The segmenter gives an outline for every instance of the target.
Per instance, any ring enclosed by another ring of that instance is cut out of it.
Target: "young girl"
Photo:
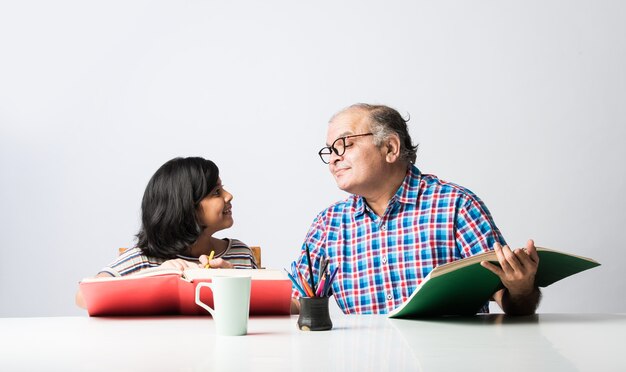
[[[212,161],[197,157],[171,159],[159,168],[149,181],[142,199],[142,225],[137,236],[137,245],[121,254],[114,262],[100,271],[96,276],[122,276],[134,273],[144,269],[158,266],[182,269],[189,267],[203,267],[208,263],[211,268],[257,268],[253,254],[248,246],[236,239],[218,239],[212,236],[215,232],[231,227],[233,223],[231,203],[233,196],[222,187],[218,168]],[[75,298],[78,306],[85,307],[80,290]],[[210,252],[214,252],[213,259],[209,260]]]

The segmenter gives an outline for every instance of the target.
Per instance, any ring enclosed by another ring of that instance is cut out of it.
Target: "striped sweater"
[[[139,247],[134,247],[119,255],[116,260],[106,267],[99,271],[102,273],[107,273],[113,276],[123,276],[135,273],[141,270],[158,266],[169,259],[146,256]],[[257,267],[254,257],[249,247],[244,243],[236,239],[224,238],[228,243],[227,249],[221,254],[213,258],[221,258],[233,264],[234,268],[241,269],[256,269]],[[190,257],[179,255],[177,257],[188,261],[200,263],[198,257]]]

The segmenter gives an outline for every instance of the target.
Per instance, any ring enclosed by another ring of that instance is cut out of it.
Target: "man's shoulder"
[[[435,175],[431,174],[421,174],[420,182],[421,196],[431,196],[435,195],[440,196],[444,195],[449,197],[453,197],[465,199],[476,199],[477,197],[471,190],[458,184],[441,179]]]

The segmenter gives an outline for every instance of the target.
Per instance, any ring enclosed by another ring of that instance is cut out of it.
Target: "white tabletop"
[[[91,318],[83,317],[33,318],[0,318],[0,371],[296,371],[598,371],[626,371],[626,314],[542,314],[534,317],[516,318],[494,315],[433,320],[397,320],[379,316],[353,316],[333,315],[334,329],[324,332],[301,332],[296,327],[297,316],[250,318],[247,336],[231,337],[215,336],[211,317]]]

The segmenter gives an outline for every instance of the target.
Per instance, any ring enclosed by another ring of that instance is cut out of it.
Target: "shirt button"
[[[383,256],[382,261],[385,265],[387,263],[387,259],[388,258],[384,257]]]
[[[386,226],[384,225],[380,228],[384,231],[386,230]]]
[[[387,300],[392,300],[392,295],[390,294],[387,295]]]

